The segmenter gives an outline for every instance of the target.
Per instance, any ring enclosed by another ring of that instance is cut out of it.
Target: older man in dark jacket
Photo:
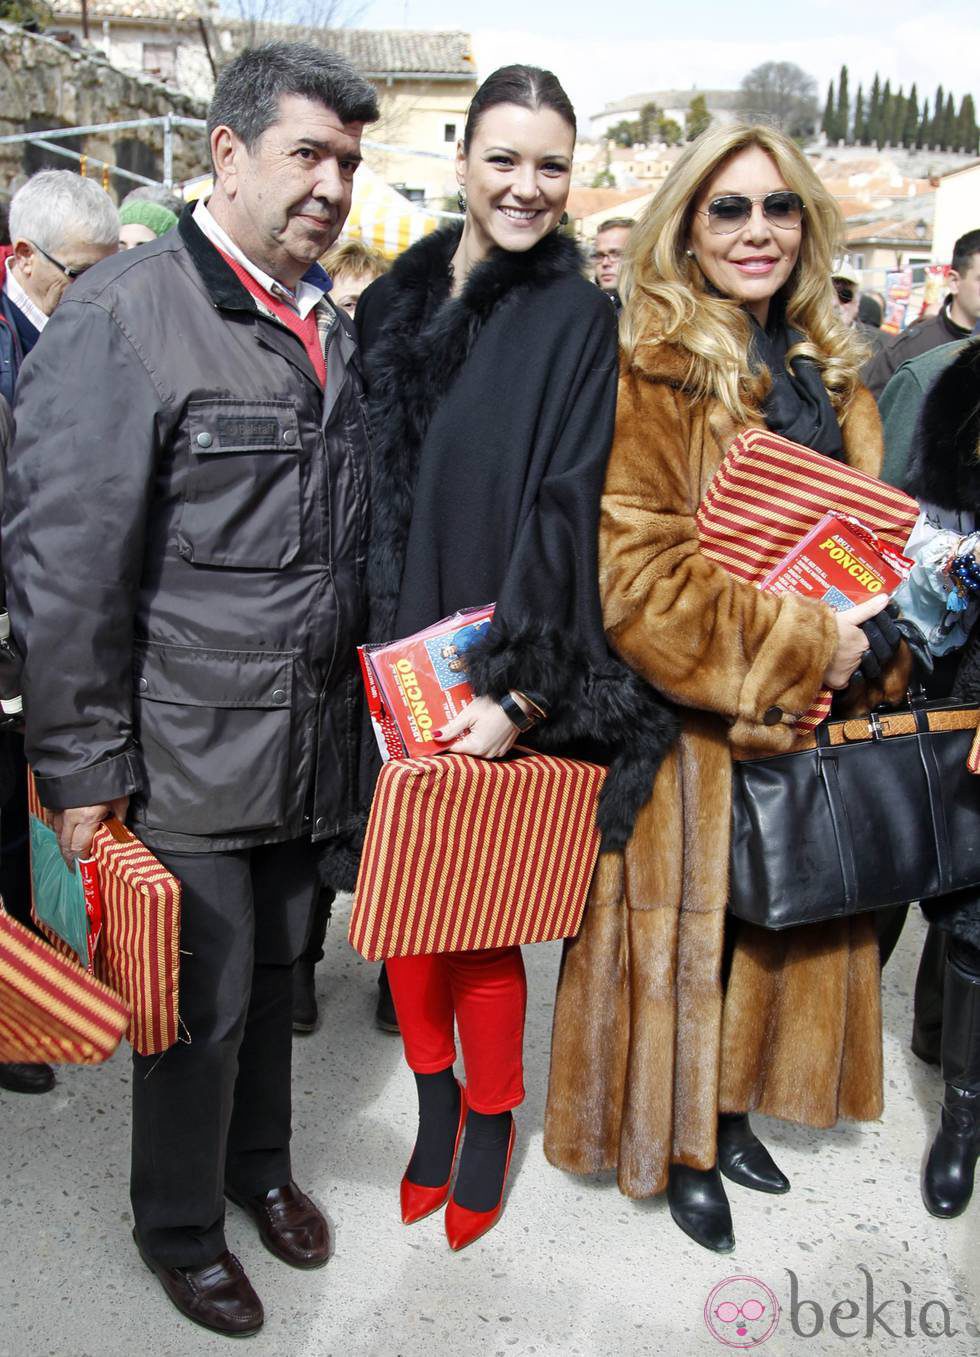
[[[135,1058],[132,1194],[139,1250],[181,1312],[220,1333],[251,1333],[263,1323],[262,1305],[224,1239],[224,1197],[243,1205],[274,1255],[299,1268],[328,1261],[326,1219],[292,1181],[290,1165],[291,966],[306,938],[316,886],[314,841],[336,832],[350,816],[355,701],[351,656],[360,625],[365,546],[367,449],[355,347],[348,321],[328,301],[329,280],[316,263],[347,219],[363,124],[378,117],[374,92],[345,61],[316,47],[276,44],[245,53],[222,72],[208,118],[216,187],[208,204],[184,213],[177,231],[94,269],[70,291],[22,375],[8,485],[4,549],[15,638],[24,652],[28,757],[66,855],[85,854],[100,818],[115,810],[182,882],[180,1013],[188,1037],[159,1059]]]

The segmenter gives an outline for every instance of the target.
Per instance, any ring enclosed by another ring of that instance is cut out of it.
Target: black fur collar
[[[569,238],[554,232],[524,254],[497,250],[472,270],[459,296],[449,300],[452,258],[458,246],[462,228],[457,226],[428,235],[398,259],[390,273],[375,285],[383,299],[383,322],[378,339],[368,347],[365,363],[372,442],[373,523],[368,572],[371,639],[390,640],[394,623],[421,452],[431,419],[466,362],[484,326],[502,305],[518,305],[529,291],[582,272],[579,248]]]
[[[905,483],[905,489],[920,500],[948,510],[980,511],[980,340],[966,346],[940,375],[926,397]]]

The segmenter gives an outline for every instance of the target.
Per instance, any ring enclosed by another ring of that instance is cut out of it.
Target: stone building
[[[207,98],[213,85],[213,74],[201,18],[217,14],[215,0],[110,0],[87,0],[88,41],[100,50],[110,64],[127,73],[145,75],[196,97]],[[79,42],[85,41],[81,0],[50,0],[54,25],[60,30],[71,33]]]
[[[175,115],[203,119],[205,104],[149,78],[127,74],[86,50],[85,54],[49,37],[29,33],[17,26],[0,22],[0,135]],[[163,140],[159,127],[76,136],[61,143],[71,149],[156,180],[163,179]],[[25,176],[41,168],[77,168],[77,162],[24,143],[0,144],[0,189],[10,190]],[[204,129],[179,129],[173,137],[174,177],[178,181],[204,172],[210,165]],[[111,176],[109,188],[119,198],[134,185],[119,176]],[[92,165],[88,172],[101,178],[101,171]]]

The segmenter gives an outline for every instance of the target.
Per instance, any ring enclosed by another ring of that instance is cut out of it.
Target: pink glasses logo
[[[780,1309],[776,1296],[766,1284],[751,1276],[734,1276],[716,1285],[709,1294],[704,1309],[704,1318],[710,1333],[724,1345],[736,1349],[747,1349],[761,1346],[772,1336],[778,1326]]]

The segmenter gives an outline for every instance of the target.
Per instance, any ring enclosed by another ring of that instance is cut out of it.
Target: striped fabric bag
[[[127,1036],[135,1051],[142,1055],[160,1054],[174,1044],[178,1037],[180,883],[119,820],[112,818],[98,826],[90,852],[97,865],[103,910],[103,926],[94,961],[94,973],[128,1006],[131,1015]],[[40,803],[32,776],[29,781],[29,813],[43,819],[51,818]],[[75,954],[35,916],[36,923],[55,948],[66,956]]]
[[[593,764],[523,751],[500,761],[450,754],[387,762],[381,770],[372,806],[350,922],[349,939],[356,950],[367,959],[486,949],[574,936],[579,929],[600,845],[595,812],[606,769]]]
[[[128,1025],[128,1006],[107,986],[87,973],[76,961],[68,959],[7,914],[0,905],[0,1062],[95,1064],[106,1060],[115,1050]]]
[[[828,512],[851,515],[877,534],[885,543],[902,553],[918,516],[918,503],[905,493],[873,477],[766,430],[750,429],[735,437],[698,507],[696,519],[702,552],[736,578],[757,585]],[[795,724],[799,734],[810,734],[830,712],[832,693],[824,689],[812,708]]]

